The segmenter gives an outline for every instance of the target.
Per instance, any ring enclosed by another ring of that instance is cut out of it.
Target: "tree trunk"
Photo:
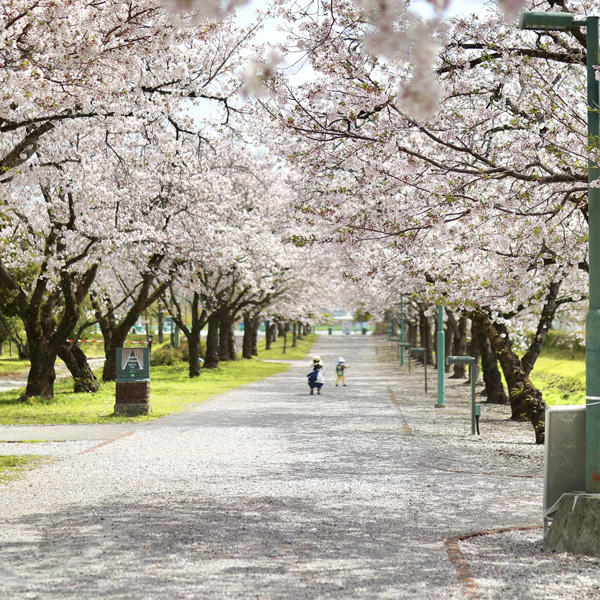
[[[546,406],[541,393],[531,382],[528,376],[525,372],[517,355],[512,351],[507,329],[504,325],[493,322],[489,316],[480,309],[470,313],[471,318],[479,323],[489,340],[499,359],[509,390],[509,397],[512,413],[511,418],[517,420],[528,419],[533,425],[536,444],[544,443],[545,421],[545,410]]]
[[[417,326],[415,322],[411,321],[412,322],[408,322],[408,341],[411,347],[416,347],[417,345],[418,334],[418,330]]]
[[[463,356],[467,354],[467,318],[462,314],[457,321],[454,314],[448,311],[448,321],[449,325],[452,329],[453,333],[452,337],[453,341],[451,351],[452,355]],[[449,378],[456,379],[464,379],[466,376],[466,365],[455,364],[453,367],[453,373]]]
[[[57,352],[52,350],[49,344],[40,336],[38,339],[30,339],[30,367],[25,392],[21,395],[20,400],[24,401],[31,397],[40,397],[49,399],[54,397],[54,382],[56,378],[55,369],[55,364]]]
[[[495,404],[509,404],[509,399],[504,386],[498,366],[498,357],[486,335],[481,335],[481,356],[483,377],[485,385],[485,393],[487,397],[487,402]]]
[[[249,359],[257,355],[257,339],[259,324],[259,319],[250,315],[250,313],[245,313],[244,318],[244,332],[242,344],[242,357],[248,359]]]
[[[164,343],[164,331],[163,333],[164,325],[164,314],[163,307],[161,302],[159,302],[158,307],[158,341],[160,344]]]
[[[526,374],[529,375],[541,351],[552,325],[558,305],[557,300],[561,284],[561,281],[553,281],[550,285],[538,323],[536,333],[528,349],[522,358],[521,363]]]
[[[271,333],[272,331],[268,321],[266,320],[264,321],[265,333],[265,347],[266,351],[271,349],[271,344],[272,340],[271,337]]]
[[[297,333],[297,323],[293,321],[292,326],[292,347],[297,347],[297,342],[298,338]]]
[[[94,393],[98,391],[100,384],[89,365],[86,355],[79,346],[65,342],[58,351],[58,355],[66,365],[72,375],[74,383],[74,387],[73,391],[76,393]]]
[[[189,354],[188,363],[188,367],[189,377],[191,378],[200,376],[201,372],[199,361],[200,355],[200,335],[191,335],[187,338],[188,344],[188,350]]]
[[[252,359],[252,337],[250,329],[250,317],[248,313],[244,313],[243,318],[244,327],[244,331],[242,341],[242,358],[247,359]]]
[[[433,345],[431,327],[431,319],[425,316],[424,308],[419,308],[419,330],[421,343],[421,347],[426,348],[427,360],[428,364],[434,364],[433,359]]]
[[[475,359],[474,369],[473,373],[475,378],[476,385],[480,377],[482,368],[481,365],[481,356],[480,343],[477,338],[478,334],[475,324],[471,320],[471,338],[470,343],[468,343],[466,352]]]
[[[232,360],[231,343],[231,337],[233,334],[233,322],[231,314],[228,310],[223,310],[220,315],[219,324],[219,360],[224,361],[235,360],[236,356]]]
[[[252,339],[251,337],[252,345],[252,349],[251,354],[254,356],[258,356],[258,337],[260,322],[258,317],[254,317],[251,322],[252,322]]]
[[[215,312],[210,315],[208,319],[208,329],[206,343],[206,354],[204,368],[218,368],[219,364],[219,330],[220,316],[218,312]]]
[[[228,360],[234,361],[238,360],[238,356],[236,340],[235,335],[235,324],[233,320],[230,323],[228,339],[227,342]]]
[[[102,381],[114,381],[116,378],[116,350],[123,347],[127,336],[128,328],[124,330],[124,328],[116,324],[110,311],[106,314],[102,314],[97,309],[96,314],[103,336],[105,359],[102,376]]]

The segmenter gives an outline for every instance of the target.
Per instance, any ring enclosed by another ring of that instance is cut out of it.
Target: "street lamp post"
[[[437,350],[436,354],[437,362],[437,399],[436,408],[442,408],[446,406],[445,401],[445,349],[444,314],[444,306],[440,305],[438,308],[438,321],[437,344]]]
[[[400,365],[404,367],[404,345],[405,341],[404,326],[404,315],[403,294],[400,297],[400,356]]]
[[[594,66],[600,64],[598,45],[599,17],[593,16],[577,21],[571,13],[526,12],[521,15],[519,26],[523,29],[554,31],[569,31],[577,27],[586,27],[587,65],[588,146],[588,214],[589,236],[589,309],[586,321],[586,491],[590,493],[600,493],[600,253],[600,190],[592,185],[598,177],[598,166],[591,156],[591,152],[598,148],[600,128],[599,110],[600,106],[599,87],[596,79]]]

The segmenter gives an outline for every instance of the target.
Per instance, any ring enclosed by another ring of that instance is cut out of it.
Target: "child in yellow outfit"
[[[336,373],[337,377],[336,382],[336,388],[338,385],[341,380],[344,386],[346,386],[346,379],[345,372],[348,367],[346,365],[343,357],[339,357],[336,366]]]

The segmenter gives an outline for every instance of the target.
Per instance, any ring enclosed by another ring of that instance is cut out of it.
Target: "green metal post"
[[[443,326],[444,312],[443,304],[438,307],[438,321],[437,344],[437,402],[436,407],[445,407],[445,334]]]
[[[428,390],[427,383],[427,363],[428,359],[427,354],[427,350],[425,347],[424,356],[424,390],[426,394]]]
[[[404,367],[404,347],[403,345],[405,341],[404,330],[404,323],[403,300],[403,294],[400,297],[400,365]]]
[[[586,320],[586,492],[600,494],[600,316],[600,190],[591,185],[598,177],[598,166],[593,159],[592,152],[597,152],[600,129],[600,124],[598,111],[600,106],[599,90],[594,67],[600,63],[598,47],[598,17],[586,17],[587,33],[587,92],[588,114],[588,144],[589,148],[588,169],[588,213],[589,235],[589,309]]]
[[[476,389],[475,385],[476,381],[476,362],[470,364],[469,369],[471,389],[471,433],[473,436],[476,432]]]

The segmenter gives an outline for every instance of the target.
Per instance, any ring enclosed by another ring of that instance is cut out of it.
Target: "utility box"
[[[114,407],[114,415],[120,415],[135,416],[150,413],[150,376],[149,372],[150,360],[150,348],[116,348],[116,399]]]
[[[543,501],[544,521],[549,516],[548,512],[564,493],[579,491],[584,491],[586,484],[585,468],[586,448],[585,420],[586,410],[586,405],[547,406],[545,426],[544,471],[544,486]]]

